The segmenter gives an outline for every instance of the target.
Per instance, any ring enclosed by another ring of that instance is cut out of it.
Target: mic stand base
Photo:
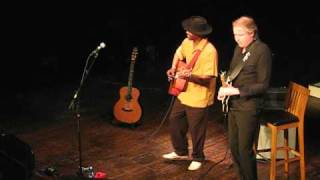
[[[92,166],[87,166],[89,167],[79,167],[79,171],[75,174],[77,174],[77,176],[81,177],[90,178],[94,178],[95,174]]]

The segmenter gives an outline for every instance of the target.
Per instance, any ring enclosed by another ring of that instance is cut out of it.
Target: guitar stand
[[[112,125],[124,128],[135,129],[142,124],[142,120],[140,118],[140,120],[136,122],[131,124],[123,122],[122,122],[118,120],[113,117],[111,120],[111,123]]]
[[[82,162],[82,149],[81,144],[82,146],[81,139],[81,123],[80,106],[80,92],[83,85],[88,76],[89,73],[95,61],[95,60],[98,56],[98,51],[94,49],[89,55],[86,60],[86,63],[83,71],[82,76],[79,87],[78,88],[75,92],[71,101],[68,107],[68,109],[73,111],[75,113],[76,119],[77,132],[78,142],[79,165],[78,167],[77,176],[81,176],[83,178],[86,173],[86,177],[92,178],[94,177],[93,166],[83,167]],[[90,65],[89,64],[91,57],[94,57]]]

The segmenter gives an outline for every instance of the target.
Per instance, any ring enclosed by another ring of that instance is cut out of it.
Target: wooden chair
[[[271,152],[270,180],[274,180],[276,177],[276,165],[284,162],[284,170],[287,176],[288,174],[289,166],[289,162],[300,160],[300,179],[305,180],[305,166],[304,143],[304,117],[307,105],[309,94],[309,89],[298,84],[293,82],[289,82],[288,91],[285,98],[285,106],[284,110],[276,110],[264,111],[261,115],[262,120],[268,128],[271,128],[271,148],[267,149],[257,149],[255,153],[266,152]],[[288,128],[296,128],[298,133],[298,148],[294,147],[289,147],[288,142]],[[282,147],[277,147],[277,136],[280,130],[284,130],[284,142]],[[277,161],[276,157],[279,150],[285,151],[284,159]],[[289,157],[289,152],[293,154],[293,156]]]

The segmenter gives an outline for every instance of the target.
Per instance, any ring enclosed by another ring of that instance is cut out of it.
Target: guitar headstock
[[[221,71],[220,76],[221,83],[223,87],[227,87],[230,83],[231,82],[229,76],[227,76],[227,72],[225,71]]]
[[[219,73],[221,82],[225,82],[226,71],[222,71]]]
[[[133,47],[131,55],[131,61],[135,61],[137,57],[138,53],[138,48],[137,47]]]

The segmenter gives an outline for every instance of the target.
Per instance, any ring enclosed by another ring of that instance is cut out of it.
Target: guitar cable
[[[226,158],[228,154],[228,147],[225,152],[224,157],[219,161],[211,165],[206,172],[203,173],[199,178],[199,180],[200,180],[204,179],[206,175],[208,175],[209,172],[216,166],[226,160]]]
[[[205,178],[212,169],[219,164],[226,160],[229,150],[228,143],[226,143],[226,148],[224,156],[221,160],[213,164],[202,174],[200,176],[198,179],[200,180]],[[223,128],[226,132],[227,131],[228,117],[228,112],[226,112],[224,107],[222,107],[223,117]],[[233,165],[232,164],[227,167],[229,168]],[[224,135],[225,136],[227,137],[227,135],[225,132]],[[217,144],[219,143],[214,143],[216,144],[210,145],[212,146]]]
[[[151,134],[146,140],[147,143],[153,136],[157,134],[163,125],[166,119],[167,119],[170,112],[172,108],[174,102],[176,98],[176,96],[172,96],[171,99],[169,106],[163,118],[162,119],[160,124],[157,129],[153,132]],[[207,174],[216,166],[224,161],[226,161],[225,160],[227,156],[229,151],[227,147],[223,158],[219,161],[211,165],[206,172],[201,175],[200,174],[199,180],[204,179]],[[224,124],[227,120],[227,114],[224,114]],[[216,142],[214,145],[217,144]],[[226,129],[226,128],[227,127],[223,128]]]
[[[206,170],[203,174],[202,173],[198,179],[200,180],[204,179],[213,168],[224,161],[225,161],[229,151],[228,144],[229,143],[225,143],[227,144],[226,146],[226,150],[223,158],[219,161],[213,164],[209,167],[207,171]],[[226,132],[227,128],[227,126],[226,126],[228,118],[227,120],[227,115],[228,114],[224,113],[223,118],[223,128]],[[220,143],[216,143],[212,145],[211,146],[218,144]],[[226,135],[223,135],[227,137],[226,133],[224,133]],[[232,166],[231,164],[230,166]]]
[[[151,135],[145,140],[148,141],[152,138],[153,138],[154,135],[157,134],[163,125],[166,119],[167,119],[170,112],[172,108],[174,102],[176,98],[176,96],[172,96],[171,99],[169,106],[163,118],[162,119],[160,124],[157,129],[153,132],[152,131]]]

